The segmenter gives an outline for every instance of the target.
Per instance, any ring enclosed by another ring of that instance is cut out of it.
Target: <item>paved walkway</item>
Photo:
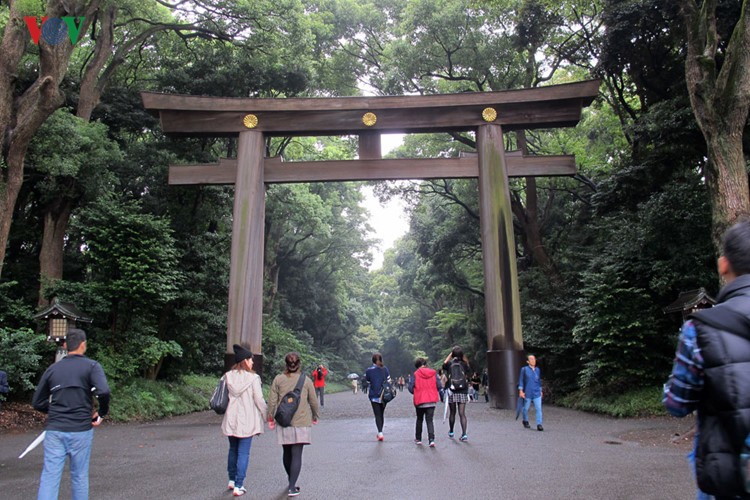
[[[376,431],[369,404],[362,394],[341,393],[327,396],[322,420],[313,430],[313,444],[305,448],[300,479],[301,499],[444,499],[450,497],[466,499],[694,499],[694,490],[685,457],[687,444],[672,445],[669,438],[675,432],[684,433],[692,422],[666,418],[617,420],[554,407],[545,407],[545,431],[524,430],[512,411],[492,409],[486,403],[471,403],[467,406],[469,442],[463,443],[447,437],[448,424],[442,422],[442,408],[436,420],[437,448],[414,445],[414,412],[409,392],[403,392],[386,409],[385,442],[375,441]],[[219,428],[221,418],[209,411],[151,423],[122,425],[108,423],[96,430],[91,465],[91,500],[143,499],[147,498],[230,499],[232,494],[225,490],[227,443]],[[16,458],[37,433],[0,436],[0,498],[7,500],[35,498],[43,456],[41,446],[21,460]],[[271,432],[253,440],[247,481],[248,499],[285,499],[286,478],[281,461],[281,449]],[[69,481],[64,478],[60,499],[70,499]]]

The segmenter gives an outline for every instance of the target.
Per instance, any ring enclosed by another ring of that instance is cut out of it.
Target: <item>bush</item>
[[[7,328],[0,328],[0,369],[7,372],[11,393],[17,396],[33,391],[42,371],[46,368],[46,364],[42,360],[46,358],[52,361],[54,356],[55,348],[54,344],[48,343],[44,334],[38,334],[28,328],[13,329]]]
[[[610,393],[606,394],[598,393],[583,389],[559,398],[556,402],[561,406],[583,411],[605,414],[616,417],[642,417],[667,415],[661,403],[662,386],[654,387],[639,388],[620,394]]]
[[[112,420],[121,422],[126,421],[152,420],[169,416],[189,413],[208,409],[208,401],[215,387],[217,379],[213,377],[194,375],[186,375],[174,382],[167,382],[142,379],[134,379],[124,384],[114,383],[111,388],[112,392],[110,412]]]

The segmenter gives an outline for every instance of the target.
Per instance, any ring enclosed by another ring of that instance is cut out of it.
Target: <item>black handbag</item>
[[[226,374],[220,378],[220,379],[210,399],[209,404],[210,409],[214,410],[217,414],[222,415],[226,412],[229,401],[229,397],[226,379]]]

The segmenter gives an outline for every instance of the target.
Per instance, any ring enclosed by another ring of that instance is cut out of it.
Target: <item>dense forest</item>
[[[187,373],[216,374],[222,370],[225,348],[233,186],[168,186],[169,164],[207,163],[236,155],[236,139],[174,138],[162,135],[157,120],[142,108],[140,91],[237,97],[290,97],[458,93],[527,88],[596,78],[601,80],[600,94],[575,129],[506,133],[506,150],[524,147],[533,154],[575,154],[579,173],[574,177],[513,179],[511,187],[525,349],[538,356],[551,394],[618,394],[662,384],[670,370],[681,315],[662,312],[683,291],[705,287],[712,296],[720,288],[715,266],[718,236],[737,217],[750,213],[748,177],[750,82],[750,7],[745,0],[203,0],[179,2],[166,0],[4,0],[0,5],[0,142],[0,369],[7,370],[15,398],[25,397],[54,355],[41,324],[31,318],[56,296],[91,316],[89,356],[101,362],[115,386],[139,378],[170,380]],[[298,350],[307,366],[324,361],[336,379],[365,369],[373,351],[380,351],[393,372],[407,374],[416,355],[439,363],[453,344],[462,344],[478,372],[485,366],[486,337],[477,185],[474,179],[375,183],[380,199],[401,198],[410,229],[386,254],[382,268],[369,270],[374,242],[359,182],[267,185],[264,259],[263,350],[266,378],[279,371],[284,352]],[[268,138],[267,154],[293,160],[353,159],[357,151],[356,137]],[[454,157],[477,148],[474,133],[408,135],[390,155],[397,157]],[[80,31],[77,41],[49,44],[41,17],[78,16]]]

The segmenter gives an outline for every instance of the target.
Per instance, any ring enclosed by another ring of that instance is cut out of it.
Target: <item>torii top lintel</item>
[[[504,130],[550,128],[575,126],[580,119],[582,108],[589,105],[598,94],[599,79],[580,82],[516,90],[411,96],[344,97],[318,98],[234,98],[141,92],[144,107],[160,116],[163,132],[171,135],[234,136],[251,128],[270,136],[294,136],[355,135],[367,131],[392,133],[454,132],[472,130],[486,123],[500,124]]]

